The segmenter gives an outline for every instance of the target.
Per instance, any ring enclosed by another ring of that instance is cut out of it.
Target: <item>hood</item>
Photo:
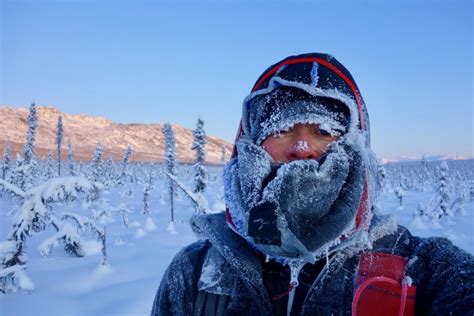
[[[375,180],[376,170],[376,157],[370,149],[370,134],[369,119],[366,107],[358,87],[349,71],[331,55],[319,53],[310,53],[296,56],[291,56],[271,66],[263,72],[254,85],[249,95],[244,99],[241,120],[235,140],[236,144],[243,136],[252,139],[252,132],[249,120],[249,113],[252,106],[252,100],[270,93],[279,87],[288,87],[302,90],[314,97],[332,100],[347,107],[349,114],[349,121],[347,133],[348,141],[358,144],[359,148],[363,148],[363,154],[366,165],[366,174],[364,188],[361,193],[354,222],[355,230],[368,229],[372,215],[370,209],[378,191]],[[229,226],[242,236],[242,232],[237,229],[234,222],[240,220],[227,208],[226,213],[226,218]],[[234,146],[231,162],[238,158],[237,146]],[[260,140],[254,140],[255,144],[259,145]]]
[[[370,130],[368,113],[366,106],[359,90],[352,76],[346,68],[331,55],[320,53],[310,53],[296,56],[291,56],[271,66],[263,72],[257,80],[252,89],[250,94],[245,98],[243,104],[242,119],[240,123],[236,137],[236,141],[244,134],[249,134],[249,127],[246,120],[248,116],[248,112],[251,101],[256,96],[268,93],[280,86],[284,86],[301,89],[314,96],[324,97],[342,102],[348,107],[351,113],[351,123],[350,127],[364,132],[367,149],[370,147]],[[237,154],[234,146],[233,157]]]

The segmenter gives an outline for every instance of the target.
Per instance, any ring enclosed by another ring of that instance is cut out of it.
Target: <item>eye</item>
[[[332,129],[330,130],[322,128],[318,127],[316,127],[316,133],[319,135],[326,137],[338,137],[342,135],[343,133],[343,132],[337,129]]]
[[[280,138],[282,137],[293,132],[293,127],[291,127],[285,130],[281,130],[277,132],[272,136]]]
[[[330,132],[324,129],[318,127],[317,130],[318,134],[322,135],[323,136],[332,136]]]

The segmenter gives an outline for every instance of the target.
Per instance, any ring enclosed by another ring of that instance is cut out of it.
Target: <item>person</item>
[[[375,155],[370,148],[369,118],[365,104],[354,80],[348,70],[331,55],[312,53],[287,58],[268,68],[257,80],[250,95],[244,99],[242,117],[232,156],[224,171],[226,209],[223,213],[193,216],[191,226],[200,239],[177,254],[163,276],[152,310],[153,315],[454,315],[472,314],[474,310],[474,261],[472,255],[456,247],[446,238],[416,238],[404,227],[398,226],[392,217],[379,215],[374,206],[379,190],[376,179],[377,165]]]

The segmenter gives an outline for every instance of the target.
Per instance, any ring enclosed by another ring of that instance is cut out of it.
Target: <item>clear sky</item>
[[[357,82],[368,107],[371,120],[372,148],[382,158],[448,154],[473,157],[473,1],[450,0],[362,1],[125,1],[41,1],[15,1],[1,0],[1,75],[0,106],[27,107],[32,99],[38,104],[54,106],[67,113],[83,113],[103,116],[122,123],[140,122],[149,123],[171,121],[193,129],[198,115],[204,119],[207,133],[232,142],[240,117],[242,101],[261,72],[279,60],[290,55],[311,52],[324,52],[332,54],[350,70]]]

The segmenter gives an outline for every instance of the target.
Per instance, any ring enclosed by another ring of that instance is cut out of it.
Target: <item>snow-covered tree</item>
[[[32,236],[32,234],[42,231],[51,226],[55,229],[57,233],[53,237],[46,240],[42,245],[41,249],[43,254],[47,255],[49,251],[61,241],[65,244],[65,250],[78,256],[83,255],[83,242],[77,234],[77,230],[73,229],[60,218],[56,217],[52,210],[52,204],[58,202],[71,202],[77,199],[79,193],[83,193],[95,189],[95,185],[82,177],[66,177],[62,178],[54,178],[44,183],[25,192],[18,188],[14,188],[17,192],[23,194],[24,197],[22,206],[14,221],[13,227],[8,235],[7,240],[8,251],[3,251],[0,255],[0,288],[9,288],[12,290],[23,288],[29,290],[33,289],[32,283],[26,275],[22,275],[24,281],[30,282],[26,288],[22,284],[22,279],[16,277],[23,273],[27,260],[26,244],[27,238]]]
[[[25,192],[15,185],[8,182],[2,179],[0,179],[0,191],[3,191],[9,193],[12,197],[21,199],[22,201],[25,197]]]
[[[397,187],[394,192],[397,197],[399,201],[399,207],[402,208],[403,206],[403,198],[405,194],[404,190],[400,187]]]
[[[157,229],[157,228],[151,217],[150,202],[150,191],[154,189],[153,182],[153,177],[150,173],[147,177],[145,185],[143,192],[143,201],[144,205],[143,208],[142,213],[147,216],[146,222],[145,225],[145,230],[148,231],[153,231]]]
[[[196,151],[196,157],[194,167],[194,179],[195,183],[194,192],[199,194],[203,193],[207,185],[207,177],[208,177],[206,168],[204,167],[205,151],[204,146],[206,142],[206,135],[204,129],[204,121],[200,118],[198,118],[196,128],[193,132],[194,140],[191,149]]]
[[[227,160],[226,155],[226,148],[225,144],[222,144],[221,147],[221,163],[224,165],[225,164]]]
[[[123,162],[122,167],[121,180],[124,182],[128,172],[128,167],[132,153],[132,146],[129,144],[126,149],[123,156]]]
[[[456,210],[456,213],[461,213],[459,214],[465,215],[466,214],[465,209],[466,196],[466,192],[464,188],[459,188],[458,192],[458,196],[455,199],[450,208],[454,214],[454,210]]]
[[[23,169],[23,178],[24,180],[21,184],[20,189],[27,189],[31,188],[34,184],[36,176],[36,169],[37,163],[35,157],[35,139],[37,124],[36,107],[34,101],[30,106],[27,121],[28,126],[27,131],[26,140],[23,151],[23,160],[21,168]]]
[[[98,182],[103,174],[102,157],[102,153],[103,153],[101,144],[97,142],[92,160],[91,172],[90,179],[95,182]]]
[[[133,192],[131,187],[128,187],[122,194],[121,199],[121,203],[118,209],[119,214],[122,218],[124,226],[128,228],[129,227],[129,223],[128,214],[132,213],[129,209],[129,202],[133,196]]]
[[[111,155],[109,155],[109,157],[106,162],[104,168],[103,172],[104,174],[104,185],[107,189],[111,187],[115,180],[115,164]]]
[[[54,172],[55,172],[54,160],[52,151],[49,151],[48,157],[47,160],[46,172],[45,175],[48,180],[54,177],[55,176]]]
[[[153,184],[153,179],[151,175],[148,175],[147,179],[146,180],[145,186],[143,190],[143,207],[142,214],[148,215],[149,216],[151,215],[150,208],[150,191],[154,189]]]
[[[422,190],[424,190],[427,184],[427,183],[429,176],[429,168],[428,161],[425,155],[423,154],[421,161],[422,168],[421,171],[421,184]]]
[[[471,181],[469,188],[470,201],[472,201],[470,202],[474,201],[474,181]]]
[[[64,222],[69,219],[78,226],[73,228],[77,231],[81,232],[80,233],[84,234],[87,228],[89,229],[91,233],[97,236],[97,240],[101,243],[101,247],[102,255],[101,265],[107,265],[107,259],[106,236],[106,227],[102,227],[96,224],[93,220],[88,217],[81,216],[77,214],[73,213],[65,213],[61,218]],[[71,252],[74,254],[74,250],[68,250]],[[44,248],[45,243],[41,244]],[[53,238],[50,239],[54,242]],[[68,252],[67,248],[64,249]]]
[[[74,168],[74,160],[72,146],[70,142],[68,143],[67,160],[67,166],[68,174],[69,176],[73,176],[75,175]]]
[[[28,126],[26,138],[26,142],[24,146],[23,158],[27,164],[31,162],[30,161],[35,159],[35,144],[34,146],[37,123],[36,108],[34,101],[30,106],[29,111],[27,122]]]
[[[34,177],[35,173],[34,170],[36,167],[36,160],[32,160],[28,164],[17,152],[17,154],[14,166],[11,172],[10,171],[8,182],[17,186],[22,190],[26,190],[32,187],[34,181]]]
[[[175,147],[175,140],[171,125],[169,123],[165,123],[162,129],[165,139],[165,156],[166,172],[172,175],[176,175]],[[175,185],[173,181],[169,179],[168,184],[169,184],[168,188],[170,203],[171,222],[175,223],[174,222],[174,198],[176,193],[175,190]]]
[[[62,156],[61,158],[62,150],[63,130],[62,116],[60,115],[59,115],[57,123],[56,135],[56,139],[55,140],[57,145],[58,161],[58,173],[57,173],[60,177],[61,173],[61,166]]]
[[[380,164],[378,165],[377,174],[377,183],[380,190],[382,190],[384,187],[386,183],[387,179],[387,172],[384,166]]]
[[[438,190],[439,196],[438,217],[447,216],[451,216],[452,214],[451,209],[449,204],[451,196],[449,188],[449,176],[448,171],[449,169],[446,161],[443,161],[440,166],[440,172],[439,185]]]
[[[2,173],[2,179],[5,180],[8,172],[10,170],[11,164],[11,150],[9,142],[5,142],[3,150],[2,163],[1,167]]]

